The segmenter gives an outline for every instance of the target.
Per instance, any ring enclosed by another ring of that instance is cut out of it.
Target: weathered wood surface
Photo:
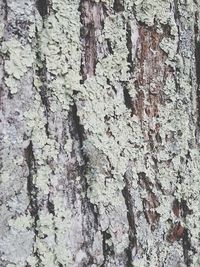
[[[1,125],[0,232],[0,266],[17,267],[40,266],[57,267],[132,267],[177,267],[200,266],[199,247],[199,220],[200,208],[199,204],[200,156],[200,95],[199,91],[200,79],[200,7],[197,0],[106,0],[102,1],[82,0],[0,0],[0,85]]]

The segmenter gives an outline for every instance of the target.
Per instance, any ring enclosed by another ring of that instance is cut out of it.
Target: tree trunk
[[[175,267],[200,266],[199,244],[200,141],[200,5],[197,0],[49,0],[0,0],[0,34],[1,138],[0,229],[0,266],[35,267],[82,267],[86,266],[93,267]]]

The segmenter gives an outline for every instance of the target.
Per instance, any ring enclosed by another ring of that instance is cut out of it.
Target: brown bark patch
[[[145,173],[138,173],[139,179],[139,183],[141,187],[145,189],[148,193],[148,197],[145,199],[143,199],[143,209],[145,217],[147,221],[151,226],[152,232],[154,229],[154,224],[159,221],[160,215],[160,214],[154,209],[160,205],[158,204],[160,204],[156,195],[152,191],[153,185],[148,178]]]
[[[137,54],[139,68],[138,79],[139,85],[144,85],[149,84],[153,81],[156,82],[156,78],[161,76],[162,77],[163,77],[165,69],[164,63],[167,57],[167,56],[164,52],[159,46],[161,41],[162,41],[163,37],[167,36],[168,33],[157,33],[154,28],[148,28],[144,26],[140,26],[139,29],[139,37],[140,47]],[[156,86],[153,91],[151,92],[155,94],[158,93],[162,84],[162,81],[158,82],[157,80]]]
[[[180,204],[178,200],[176,198],[173,202],[172,208],[173,212],[176,217],[180,217]]]
[[[167,56],[165,52],[160,48],[160,44],[163,38],[169,36],[169,28],[164,28],[162,33],[156,32],[155,27],[148,27],[141,25],[139,28],[139,45],[137,53],[137,62],[136,66],[138,70],[137,77],[137,83],[138,87],[143,86],[148,89],[146,96],[147,100],[149,104],[145,107],[144,105],[140,105],[139,112],[137,111],[138,109],[134,107],[134,113],[141,118],[141,114],[145,111],[148,117],[154,117],[158,115],[158,104],[164,104],[163,89],[167,74],[169,70],[165,63]],[[141,95],[139,92],[133,103],[141,103]],[[144,95],[143,98],[143,102],[144,102]]]
[[[82,0],[80,5],[81,17],[81,22],[83,26],[81,31],[83,40],[84,48],[84,55],[82,61],[83,64],[82,69],[82,74],[84,79],[88,78],[86,77],[95,75],[95,71],[97,60],[97,36],[98,30],[102,30],[102,8],[101,3],[96,3],[90,0]]]
[[[177,241],[183,238],[186,232],[188,230],[179,223],[176,224],[175,224],[170,232],[170,233],[167,238],[168,241],[171,242]]]
[[[142,120],[144,109],[144,93],[141,89],[137,94],[136,98],[133,101],[133,114],[137,115],[141,120]]]

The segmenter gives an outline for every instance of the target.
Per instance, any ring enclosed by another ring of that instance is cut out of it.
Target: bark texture
[[[200,211],[199,199],[200,189],[200,7],[198,0],[59,0],[0,0],[0,78],[1,132],[0,136],[1,150],[0,207],[0,266],[15,267],[124,267],[200,267],[199,219]]]

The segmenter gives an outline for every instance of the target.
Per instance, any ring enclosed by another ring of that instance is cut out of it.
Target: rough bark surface
[[[85,267],[132,267],[200,267],[199,219],[200,211],[199,199],[200,187],[200,5],[197,0],[98,0],[0,0],[0,103],[1,107],[0,130],[1,155],[0,202],[0,266],[16,267]]]

